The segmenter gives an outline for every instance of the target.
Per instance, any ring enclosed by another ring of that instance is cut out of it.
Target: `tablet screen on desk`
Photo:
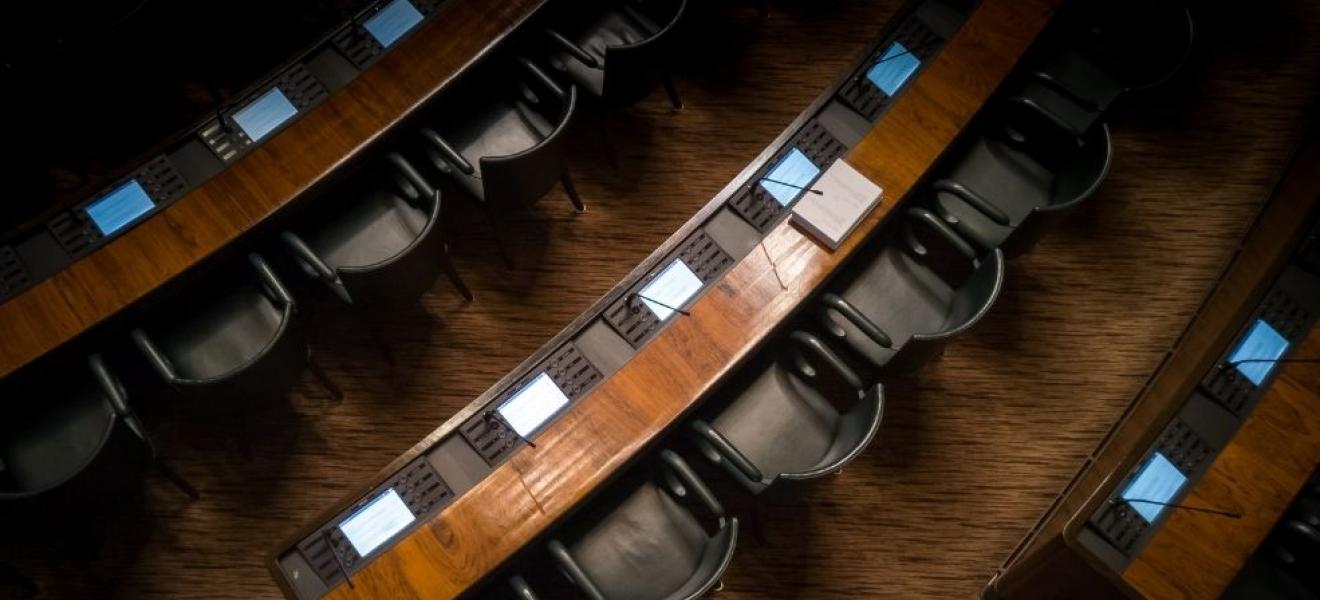
[[[273,88],[234,114],[233,120],[253,142],[260,140],[286,122],[296,114],[297,110],[279,88]]]
[[[369,18],[363,22],[363,26],[382,47],[389,47],[423,20],[423,16],[409,0],[393,0]]]
[[[666,321],[675,313],[674,309],[681,308],[700,290],[703,284],[699,277],[680,259],[676,259],[638,292],[638,299],[662,321]]]
[[[340,523],[339,527],[360,556],[366,556],[412,523],[415,517],[395,490],[389,489],[366,504]]]
[[[569,399],[548,374],[543,372],[507,400],[497,409],[500,415],[514,430],[519,436],[526,438],[533,434],[561,409],[569,403]]]
[[[894,96],[918,68],[920,64],[919,59],[901,43],[895,42],[888,47],[884,53],[867,72],[867,78],[877,87],[888,96]]]
[[[1170,503],[1187,481],[1187,477],[1170,461],[1161,452],[1155,452],[1122,492],[1120,497],[1148,522],[1153,523],[1166,507],[1161,505]]]
[[[762,178],[760,185],[783,206],[789,206],[815,180],[821,171],[799,148],[793,148],[788,154],[775,165],[767,175]]]
[[[1228,362],[1255,385],[1259,386],[1270,374],[1289,346],[1288,340],[1262,319],[1257,319],[1238,345],[1230,354]]]
[[[84,210],[103,235],[109,235],[119,230],[155,207],[154,203],[139,182],[134,179],[123,184],[86,206]]]

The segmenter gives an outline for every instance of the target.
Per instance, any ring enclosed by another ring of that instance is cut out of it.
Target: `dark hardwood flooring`
[[[800,500],[764,510],[765,539],[743,538],[721,598],[965,598],[974,596],[1117,418],[1184,327],[1237,245],[1297,144],[1320,89],[1320,9],[1304,0],[1202,7],[1202,45],[1185,77],[1167,93],[1147,98],[1117,126],[1113,173],[1101,191],[1030,255],[1012,263],[1000,302],[986,321],[916,378],[889,382],[886,424],[875,445],[844,473]],[[672,114],[661,92],[610,119],[612,153],[585,127],[574,171],[591,211],[577,216],[558,190],[527,214],[512,217],[507,234],[518,268],[506,271],[479,221],[461,214],[453,223],[458,267],[478,297],[468,305],[442,280],[418,307],[374,320],[396,360],[391,365],[370,341],[368,324],[319,293],[308,302],[316,356],[348,396],[334,403],[309,374],[284,405],[256,409],[235,424],[161,399],[141,399],[165,453],[204,495],[191,503],[157,476],[147,479],[142,502],[98,516],[94,548],[56,535],[0,540],[0,558],[36,579],[50,598],[268,598],[280,595],[262,563],[274,544],[365,480],[509,371],[596,300],[715,194],[829,83],[893,15],[897,1],[781,3],[764,24],[738,8],[732,37],[700,36],[678,78],[688,109]]]

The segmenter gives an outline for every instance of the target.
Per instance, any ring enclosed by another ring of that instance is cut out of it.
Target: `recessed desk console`
[[[1058,7],[1054,0],[984,0],[966,14],[936,0],[921,0],[904,12],[852,66],[719,194],[617,286],[519,367],[388,467],[367,486],[279,545],[271,556],[271,571],[290,598],[367,598],[401,594],[432,598],[454,597],[472,590],[559,522],[682,417],[777,328],[877,229],[957,138],[1016,65]],[[836,252],[827,250],[787,222],[791,206],[820,172],[840,158],[885,189],[885,198]],[[378,504],[397,507],[396,494],[410,510],[385,513],[389,541],[360,549],[345,529]],[[417,469],[436,475],[446,493],[427,505],[408,502],[409,474]]]

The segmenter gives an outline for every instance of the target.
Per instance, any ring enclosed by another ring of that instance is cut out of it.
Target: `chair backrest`
[[[161,377],[179,392],[195,401],[212,403],[221,406],[248,399],[269,398],[282,395],[296,383],[308,358],[307,332],[298,318],[295,300],[262,257],[251,253],[248,260],[256,275],[256,286],[280,311],[280,322],[272,335],[263,331],[254,343],[263,345],[240,364],[223,373],[205,377],[190,376],[177,370],[170,356],[142,329],[134,330],[132,339]],[[183,312],[174,318],[187,319],[189,313]],[[196,348],[198,353],[205,353],[208,348]]]
[[[442,200],[439,189],[432,186],[405,162],[396,174],[403,179],[396,182],[399,200],[416,206],[427,214],[426,224],[412,243],[391,258],[374,265],[336,268],[336,274],[355,307],[391,307],[413,303],[432,287],[443,269],[446,242],[441,224]]]
[[[658,12],[668,17],[667,23],[653,36],[631,44],[606,47],[605,53],[602,101],[609,106],[623,106],[632,104],[646,97],[659,85],[665,65],[666,56],[674,34],[679,30],[687,11],[687,0],[666,0],[652,3],[665,5]]]
[[[1050,205],[1034,208],[1008,236],[1000,246],[1007,257],[1012,258],[1022,255],[1033,249],[1040,239],[1062,219],[1094,195],[1108,175],[1112,164],[1113,148],[1110,128],[1105,124],[1084,135],[1082,146],[1070,152],[1065,160],[1055,170]]]
[[[112,396],[123,394],[122,387],[97,356],[88,360],[92,369],[100,371],[97,377],[69,376],[66,369],[59,372],[67,379],[39,388],[43,401],[9,409],[0,431],[0,459],[5,467],[0,473],[0,501],[24,500],[47,493],[85,475],[111,445],[114,438],[132,438],[131,434],[116,436],[120,419]],[[39,382],[28,381],[26,387],[37,388]],[[106,474],[118,477],[122,473]]]
[[[497,157],[482,157],[481,162],[482,183],[486,201],[496,207],[514,207],[530,205],[546,195],[561,179],[567,170],[567,156],[570,130],[577,110],[578,92],[576,87],[570,86],[562,99],[563,107],[558,125],[536,146],[512,155]]]

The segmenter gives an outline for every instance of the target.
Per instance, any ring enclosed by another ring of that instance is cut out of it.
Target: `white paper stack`
[[[805,192],[793,207],[792,222],[830,248],[837,249],[872,209],[879,204],[883,190],[840,158],[832,164],[810,188],[821,193]]]

